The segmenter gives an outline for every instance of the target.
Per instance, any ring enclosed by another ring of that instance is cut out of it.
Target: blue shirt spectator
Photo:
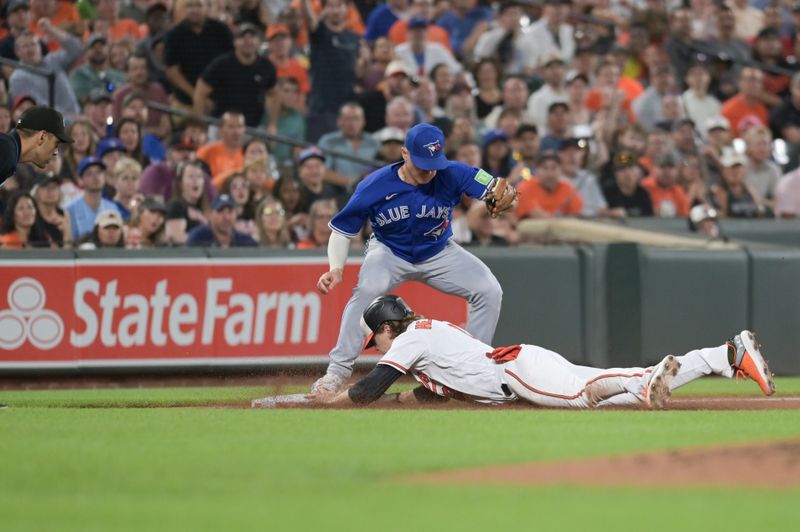
[[[451,47],[456,54],[461,54],[461,50],[464,43],[472,33],[477,25],[482,22],[490,23],[493,18],[492,12],[489,8],[477,5],[477,0],[462,0],[455,3],[452,9],[444,13],[436,20],[436,24],[448,31],[450,35]]]
[[[400,16],[407,7],[407,0],[387,0],[385,4],[377,7],[370,13],[366,23],[366,29],[364,37],[367,42],[372,42],[380,37],[388,35],[390,29],[395,22],[400,19]]]
[[[222,194],[213,201],[208,224],[197,226],[189,232],[186,245],[194,247],[218,247],[222,248],[237,247],[257,246],[256,242],[250,235],[235,230],[236,217],[235,202],[228,194]]]
[[[65,210],[70,214],[73,241],[76,241],[93,230],[97,216],[104,211],[110,210],[121,214],[116,204],[112,201],[102,197],[102,193],[105,183],[105,177],[106,167],[102,160],[94,156],[84,158],[79,164],[77,171],[78,177],[78,184],[82,187],[83,193],[66,205]]]

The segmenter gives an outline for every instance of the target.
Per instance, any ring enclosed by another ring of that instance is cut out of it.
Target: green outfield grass
[[[195,408],[217,402],[236,403],[271,393],[264,387],[239,388],[122,389],[0,392],[0,400],[12,406],[0,413],[0,529],[4,531],[193,531],[197,530],[324,531],[449,530],[490,531],[504,529],[569,531],[624,530],[795,530],[800,490],[714,489],[597,489],[562,487],[417,486],[395,480],[407,473],[703,445],[800,437],[800,411],[697,412],[490,410],[267,410]],[[760,395],[755,384],[709,379],[685,387],[683,394]],[[800,379],[778,379],[778,392],[800,394]],[[187,408],[128,408],[179,405]]]

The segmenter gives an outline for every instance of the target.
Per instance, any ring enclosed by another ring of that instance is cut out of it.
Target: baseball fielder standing
[[[422,123],[409,130],[402,149],[402,161],[372,172],[359,184],[349,202],[330,222],[332,233],[328,247],[329,270],[320,277],[316,288],[325,295],[340,283],[349,248],[349,239],[355,237],[368,219],[373,230],[356,286],[343,314],[337,344],[329,354],[330,360],[326,374],[312,385],[312,393],[340,391],[352,373],[353,365],[362,348],[364,335],[359,326],[361,315],[373,300],[407,281],[419,281],[443,292],[465,298],[469,304],[468,331],[484,343],[491,344],[501,308],[502,290],[497,280],[485,264],[451,240],[451,223],[453,210],[464,194],[484,200],[492,216],[513,208],[516,195],[505,179],[493,177],[483,170],[447,160],[443,152],[445,140],[442,131],[434,126]]]

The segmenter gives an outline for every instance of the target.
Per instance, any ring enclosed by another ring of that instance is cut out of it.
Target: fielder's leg
[[[395,256],[387,247],[373,238],[369,244],[369,248],[360,270],[357,284],[342,316],[337,344],[329,354],[330,360],[326,375],[312,385],[312,392],[320,387],[334,391],[340,390],[351,375],[354,363],[363,348],[364,336],[359,324],[362,315],[367,306],[377,297],[385,294],[394,288],[410,273],[411,265]]]
[[[469,305],[469,310],[466,330],[477,339],[491,346],[500,313],[503,293],[501,286],[489,268],[479,259],[451,240],[443,251],[434,257],[415,266],[422,275],[422,280],[430,286],[445,293],[465,298]]]

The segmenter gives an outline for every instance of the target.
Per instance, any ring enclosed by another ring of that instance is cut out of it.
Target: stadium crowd
[[[685,217],[693,227],[712,236],[717,218],[795,217],[800,213],[800,7],[783,0],[546,0],[542,2],[458,0],[115,0],[1,0],[0,56],[20,63],[3,63],[0,75],[0,130],[8,131],[31,105],[50,104],[48,79],[29,67],[51,69],[55,85],[53,107],[65,115],[73,141],[42,172],[23,164],[0,191],[0,248],[59,247],[256,246],[305,249],[324,247],[330,234],[328,223],[367,172],[398,159],[406,131],[416,123],[431,122],[445,131],[447,156],[510,179],[521,195],[516,212],[493,220],[479,202],[462,202],[454,212],[454,239],[470,246],[517,244],[520,219],[569,216],[589,218]]]

